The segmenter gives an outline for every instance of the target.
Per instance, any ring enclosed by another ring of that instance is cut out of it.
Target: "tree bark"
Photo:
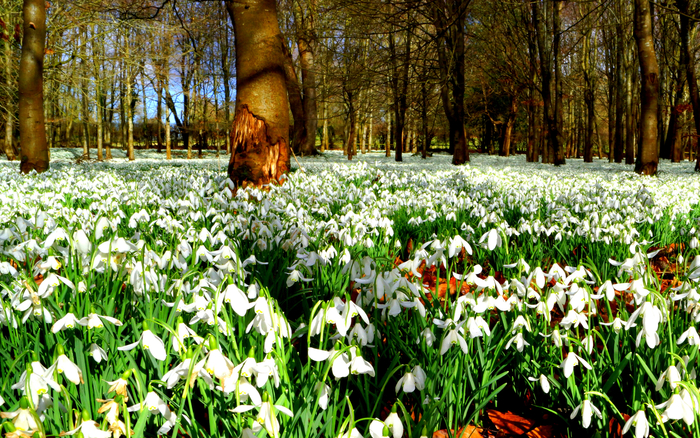
[[[45,0],[24,0],[23,7],[23,36],[19,75],[19,121],[21,145],[21,158],[20,169],[23,174],[34,170],[40,173],[46,171],[49,167],[49,153],[46,141],[43,102],[43,62],[46,32]]]
[[[17,157],[18,154],[15,148],[13,138],[14,114],[14,104],[13,99],[9,99],[6,103],[5,136],[4,147],[4,151],[10,161],[14,161]],[[5,82],[8,90],[14,89],[15,85],[13,84],[12,69],[13,60],[12,59],[12,52],[9,35],[4,41],[5,69]],[[11,24],[8,19],[7,27],[9,28]]]
[[[226,0],[226,7],[233,23],[235,38],[237,80],[236,109],[231,134],[232,154],[228,170],[229,176],[237,188],[249,185],[259,186],[281,181],[282,176],[290,170],[288,101],[284,68],[284,42],[279,28],[275,0],[250,0],[245,4]]]
[[[695,172],[700,172],[700,142],[697,135],[700,135],[700,96],[697,84],[694,62],[690,62],[693,58],[691,49],[689,44],[691,28],[689,24],[689,0],[675,0],[680,13],[681,57],[687,61],[684,65],[688,82],[690,98],[693,111],[694,124],[696,132],[696,136],[691,143],[691,149],[694,142],[697,149],[697,160],[695,168]]]
[[[658,122],[659,69],[655,52],[652,30],[652,22],[650,4],[649,0],[635,0],[634,17],[634,36],[637,44],[639,65],[641,73],[641,93],[640,136],[638,146],[639,150],[635,168],[636,172],[645,175],[653,175],[657,174],[658,160],[657,142]]]

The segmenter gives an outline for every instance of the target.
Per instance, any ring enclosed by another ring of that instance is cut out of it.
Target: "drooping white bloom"
[[[65,316],[58,320],[54,323],[51,329],[52,333],[56,334],[60,331],[66,329],[73,329],[76,325],[81,323],[79,321],[72,312],[68,312]]]
[[[89,355],[98,363],[99,363],[103,360],[107,360],[108,358],[107,352],[99,346],[94,343],[90,345],[89,350]]]
[[[426,374],[419,365],[415,365],[410,372],[406,373],[400,378],[395,387],[395,391],[398,393],[401,387],[405,393],[410,393],[416,390],[422,391],[425,387]]]
[[[585,399],[582,403],[575,408],[570,417],[571,419],[575,418],[580,410],[581,412],[582,424],[584,428],[588,428],[590,426],[593,415],[595,414],[597,417],[602,419],[602,415],[599,409],[593,405],[589,399]]]
[[[256,421],[253,425],[253,432],[256,432],[264,428],[267,433],[270,437],[275,438],[280,436],[280,424],[278,418],[277,420],[276,412],[280,412],[290,417],[293,417],[293,412],[284,406],[278,405],[274,405],[269,401],[263,401],[258,408],[258,412],[256,417]],[[231,411],[237,413],[246,412],[252,410],[255,406],[245,405],[240,405]]]
[[[659,392],[662,388],[665,382],[668,382],[672,390],[675,390],[681,380],[681,375],[678,368],[672,364],[662,373],[656,383],[655,390]]]
[[[634,438],[645,438],[649,436],[650,430],[649,424],[646,417],[644,410],[639,410],[627,420],[623,429],[621,433],[626,434],[634,425]]]
[[[119,347],[118,350],[123,351],[128,351],[134,349],[140,342],[144,349],[150,352],[155,359],[162,361],[166,359],[167,355],[163,341],[149,329],[143,331],[141,337],[134,343]]]
[[[548,378],[543,374],[542,374],[537,378],[532,377],[528,377],[529,382],[530,381],[539,381],[540,385],[541,388],[544,393],[548,393],[550,390],[550,384]]]
[[[64,354],[60,354],[52,366],[51,364],[46,374],[51,375],[55,371],[59,373],[63,373],[68,380],[77,385],[83,383],[84,383],[82,370]]]
[[[694,421],[695,417],[695,412],[692,400],[689,394],[685,397],[682,397],[681,394],[674,393],[667,401],[656,406],[657,409],[664,409],[661,418],[664,423],[670,420],[678,420],[682,419],[687,425],[691,425]]]
[[[564,371],[564,377],[569,378],[573,372],[575,366],[579,364],[588,369],[592,369],[591,365],[585,360],[573,352],[569,352],[566,358],[565,358],[560,366]]]

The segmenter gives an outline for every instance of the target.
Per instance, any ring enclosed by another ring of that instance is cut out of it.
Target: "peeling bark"
[[[244,187],[249,184],[259,186],[273,182],[279,183],[281,176],[289,171],[289,146],[284,138],[280,137],[273,139],[270,135],[270,128],[266,120],[254,114],[249,110],[248,106],[244,104],[237,109],[234,119],[231,140],[233,147],[233,153],[228,170],[229,176],[237,187]]]

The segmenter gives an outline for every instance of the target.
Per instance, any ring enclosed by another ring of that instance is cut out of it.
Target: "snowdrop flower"
[[[0,412],[0,418],[12,420],[12,423],[17,430],[22,431],[32,432],[39,430],[39,426],[36,414],[31,410],[28,398],[26,397],[22,397],[19,408],[15,411],[11,412]]]
[[[573,326],[575,328],[582,326],[583,328],[588,329],[588,323],[586,315],[581,313],[576,312],[573,308],[567,314],[561,321],[561,325],[568,330]]]
[[[321,381],[320,381],[315,384],[314,391],[318,392],[318,403],[322,410],[326,410],[328,405],[329,398],[330,392],[330,387]]]
[[[76,385],[84,383],[82,370],[65,355],[63,347],[59,344],[57,347],[57,352],[59,355],[53,365],[52,364],[46,372],[49,376],[55,372],[62,373],[71,382]]]
[[[694,422],[695,416],[695,411],[691,397],[687,390],[683,390],[681,394],[675,393],[665,402],[656,406],[657,409],[665,409],[661,416],[662,421],[666,422],[670,420],[678,420],[682,419],[689,426]]]
[[[349,355],[341,350],[332,349],[327,351],[309,347],[308,352],[309,358],[317,362],[320,362],[330,360],[333,376],[337,379],[349,376],[351,360]],[[335,346],[339,348],[339,345]]]
[[[79,432],[81,432],[84,438],[111,438],[112,433],[108,431],[103,431],[99,428],[99,424],[91,419],[87,411],[83,411],[82,416],[82,421],[80,425],[75,429],[62,433],[65,435],[74,435]]]
[[[79,319],[78,322],[81,325],[86,326],[90,329],[97,328],[104,328],[103,320],[108,322],[116,326],[123,326],[122,322],[115,318],[107,316],[97,314],[93,312],[87,315],[89,316]]]
[[[450,241],[448,245],[448,254],[449,258],[453,258],[455,255],[459,255],[459,254],[463,248],[470,256],[472,253],[472,249],[468,242],[458,235],[455,235]]]
[[[416,340],[416,344],[420,344],[421,340],[422,337],[425,341],[427,346],[431,347],[436,339],[436,338],[432,331],[429,327],[426,327],[420,334]]]
[[[560,366],[564,371],[564,376],[568,379],[573,372],[575,366],[576,366],[580,363],[584,367],[590,370],[592,368],[590,364],[582,358],[573,352],[569,352],[566,358],[565,358]]]
[[[538,378],[530,377],[528,377],[528,380],[531,381],[536,382],[534,381],[539,381],[540,385],[541,388],[544,393],[548,393],[550,390],[550,384],[548,378],[543,374],[541,374]]]
[[[649,424],[646,418],[644,410],[639,410],[632,416],[628,419],[622,431],[623,435],[627,433],[633,425],[635,429],[634,434],[635,438],[645,438],[649,436],[650,430]]]
[[[524,339],[523,334],[522,332],[519,332],[507,342],[505,349],[508,350],[512,343],[515,342],[517,351],[522,352],[524,348],[525,345],[529,346],[530,344]]]
[[[488,249],[489,251],[493,251],[496,247],[501,247],[503,243],[500,233],[496,229],[492,229],[480,237],[479,243],[484,249]]]
[[[622,320],[618,317],[617,317],[611,322],[606,323],[604,322],[600,322],[601,325],[606,326],[612,326],[615,333],[619,334],[622,328],[627,326],[627,321]],[[634,328],[637,324],[633,323],[629,326]]]
[[[290,417],[293,417],[293,412],[284,406],[278,405],[273,405],[268,399],[268,395],[266,392],[263,397],[263,401],[259,407],[255,422],[252,429],[256,433],[264,428],[267,433],[270,437],[275,438],[280,436],[280,424],[278,418],[277,420],[276,412],[280,412]],[[245,405],[240,405],[231,411],[235,413],[240,413],[252,410],[255,406]]]
[[[302,273],[298,270],[294,269],[292,269],[288,277],[287,278],[286,284],[288,288],[300,281],[309,282],[313,280],[313,278],[308,278],[304,277]]]
[[[370,433],[373,438],[376,436],[381,437],[383,434],[384,426],[388,427],[391,437],[396,438],[403,438],[404,427],[396,411],[397,410],[396,405],[394,405],[391,412],[384,421],[383,423],[374,419],[370,425]],[[377,431],[377,423],[381,426],[381,430],[379,435],[375,435]],[[373,427],[373,423],[375,426]]]
[[[255,306],[255,303],[250,303],[245,293],[234,284],[229,284],[226,288],[219,296],[219,303],[217,308],[221,308],[221,301],[230,304],[231,308],[240,316],[245,316],[249,309]]]
[[[469,317],[465,325],[470,334],[470,338],[482,337],[485,333],[486,336],[490,336],[491,332],[489,326],[486,322],[480,315],[476,317]]]
[[[147,394],[143,401],[139,403],[127,408],[127,412],[139,412],[145,408],[152,413],[158,412],[162,415],[167,418],[169,417],[171,411],[168,406],[155,392],[151,390]]]
[[[80,324],[80,320],[76,318],[72,310],[63,317],[55,322],[51,328],[51,332],[55,334],[62,330],[68,329],[72,329],[78,324]]]
[[[90,345],[88,354],[98,363],[99,363],[103,360],[108,360],[108,356],[106,351],[96,344],[94,343]]]
[[[343,433],[343,432],[340,433],[337,438],[363,438],[362,434],[355,428],[353,427],[351,431]]]
[[[419,365],[415,365],[410,372],[406,373],[400,378],[395,387],[395,391],[398,393],[401,387],[405,393],[410,393],[417,389],[421,392],[425,387],[426,374]]]
[[[689,345],[700,345],[700,336],[694,326],[690,326],[686,331],[682,333],[680,337],[677,340],[677,345],[681,344],[687,340]]]
[[[452,345],[459,345],[464,354],[468,354],[468,347],[465,340],[463,336],[459,334],[458,330],[461,330],[461,324],[456,328],[448,331],[443,340],[441,344],[440,354],[443,355],[449,350]]]
[[[662,373],[657,381],[655,389],[659,391],[663,388],[664,382],[668,382],[672,390],[675,390],[679,383],[682,379],[679,370],[675,365],[671,365]]]
[[[134,349],[140,342],[144,350],[148,350],[155,359],[162,361],[166,359],[167,355],[163,341],[150,330],[145,321],[143,324],[143,331],[141,337],[136,342],[117,348],[121,351],[128,351]]]
[[[599,409],[593,405],[589,399],[585,399],[582,403],[575,408],[570,417],[571,419],[575,418],[580,410],[581,412],[582,424],[584,428],[588,428],[590,426],[593,414],[595,414],[598,418],[602,419],[602,415]]]

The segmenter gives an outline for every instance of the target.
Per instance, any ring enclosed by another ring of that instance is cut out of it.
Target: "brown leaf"
[[[503,413],[495,410],[487,410],[487,414],[489,418],[494,424],[498,430],[507,433],[517,435],[522,435],[527,433],[535,428],[535,422],[531,420],[521,417],[510,412]]]
[[[477,427],[473,425],[469,425],[459,430],[458,434],[454,435],[454,430],[450,430],[453,437],[458,438],[483,438],[483,435],[481,433],[482,429]],[[443,429],[435,432],[431,438],[448,438],[449,436],[447,429]]]

